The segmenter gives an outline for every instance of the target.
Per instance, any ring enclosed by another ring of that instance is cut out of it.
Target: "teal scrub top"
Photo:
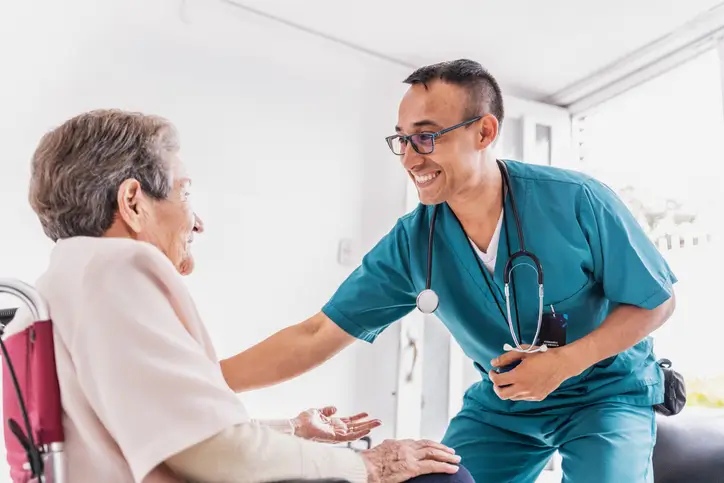
[[[621,303],[653,309],[671,297],[676,277],[628,209],[610,188],[587,175],[573,171],[506,160],[512,190],[520,216],[526,249],[538,257],[544,272],[544,309],[568,316],[567,343],[583,337],[600,325],[610,312]],[[512,254],[520,248],[509,196],[507,196],[494,273],[490,278],[494,291],[490,291],[466,235],[448,205],[444,203],[439,206],[434,237],[432,285],[440,300],[436,316],[448,329],[481,374],[481,381],[470,387],[466,394],[478,401],[488,410],[510,412],[564,411],[568,408],[589,402],[616,401],[640,405],[653,405],[663,402],[663,374],[656,362],[651,338],[647,337],[630,349],[598,363],[566,381],[542,402],[501,400],[494,392],[488,376],[492,359],[502,354],[504,343],[513,344],[507,321],[496,304],[496,297],[506,313],[503,289],[503,274],[508,255],[508,243]],[[416,296],[425,288],[429,229],[433,206],[422,205],[400,218],[394,227],[363,259],[362,263],[341,285],[322,310],[332,321],[357,338],[371,342],[388,326],[416,309]],[[511,308],[514,326],[517,333],[515,301],[518,307],[521,343],[530,343],[535,335],[538,310],[538,286],[535,272],[529,266],[514,269],[511,290]],[[525,258],[518,258],[516,264],[530,262]]]

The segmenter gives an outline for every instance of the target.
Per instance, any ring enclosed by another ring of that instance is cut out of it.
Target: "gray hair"
[[[43,136],[32,158],[29,203],[39,218],[45,234],[53,240],[76,236],[101,236],[111,227],[118,208],[117,191],[124,180],[133,179],[138,181],[144,193],[155,199],[167,199],[173,182],[165,154],[178,150],[178,140],[175,129],[167,120],[159,117],[117,110],[97,110],[78,115]]]

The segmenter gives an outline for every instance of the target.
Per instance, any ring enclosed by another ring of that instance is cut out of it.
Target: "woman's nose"
[[[203,233],[204,229],[204,225],[203,221],[198,215],[194,213],[194,226],[193,231],[200,233]]]

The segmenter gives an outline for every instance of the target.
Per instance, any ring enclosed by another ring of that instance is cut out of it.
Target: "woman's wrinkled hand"
[[[453,474],[457,472],[460,458],[453,450],[437,442],[426,440],[388,440],[369,450],[363,451],[361,454],[368,470],[368,482],[373,483],[399,483],[424,474],[439,473]]]
[[[305,439],[322,442],[334,443],[355,441],[369,434],[371,430],[381,425],[381,421],[369,418],[367,413],[361,413],[348,417],[336,417],[336,408],[331,406],[318,409],[310,409],[303,412],[292,420],[295,427],[295,435]]]

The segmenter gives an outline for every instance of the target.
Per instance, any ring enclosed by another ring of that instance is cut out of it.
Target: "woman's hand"
[[[381,421],[368,419],[368,413],[361,413],[348,417],[334,417],[337,408],[331,406],[320,409],[310,409],[303,412],[292,420],[295,427],[295,435],[305,439],[330,443],[348,442],[356,440],[369,434],[371,430],[381,425]]]
[[[362,452],[361,455],[366,465],[368,473],[368,482],[373,483],[398,483],[407,481],[418,476],[433,473],[454,474],[458,471],[461,458],[451,449],[439,443],[427,440],[387,440],[374,448]]]

